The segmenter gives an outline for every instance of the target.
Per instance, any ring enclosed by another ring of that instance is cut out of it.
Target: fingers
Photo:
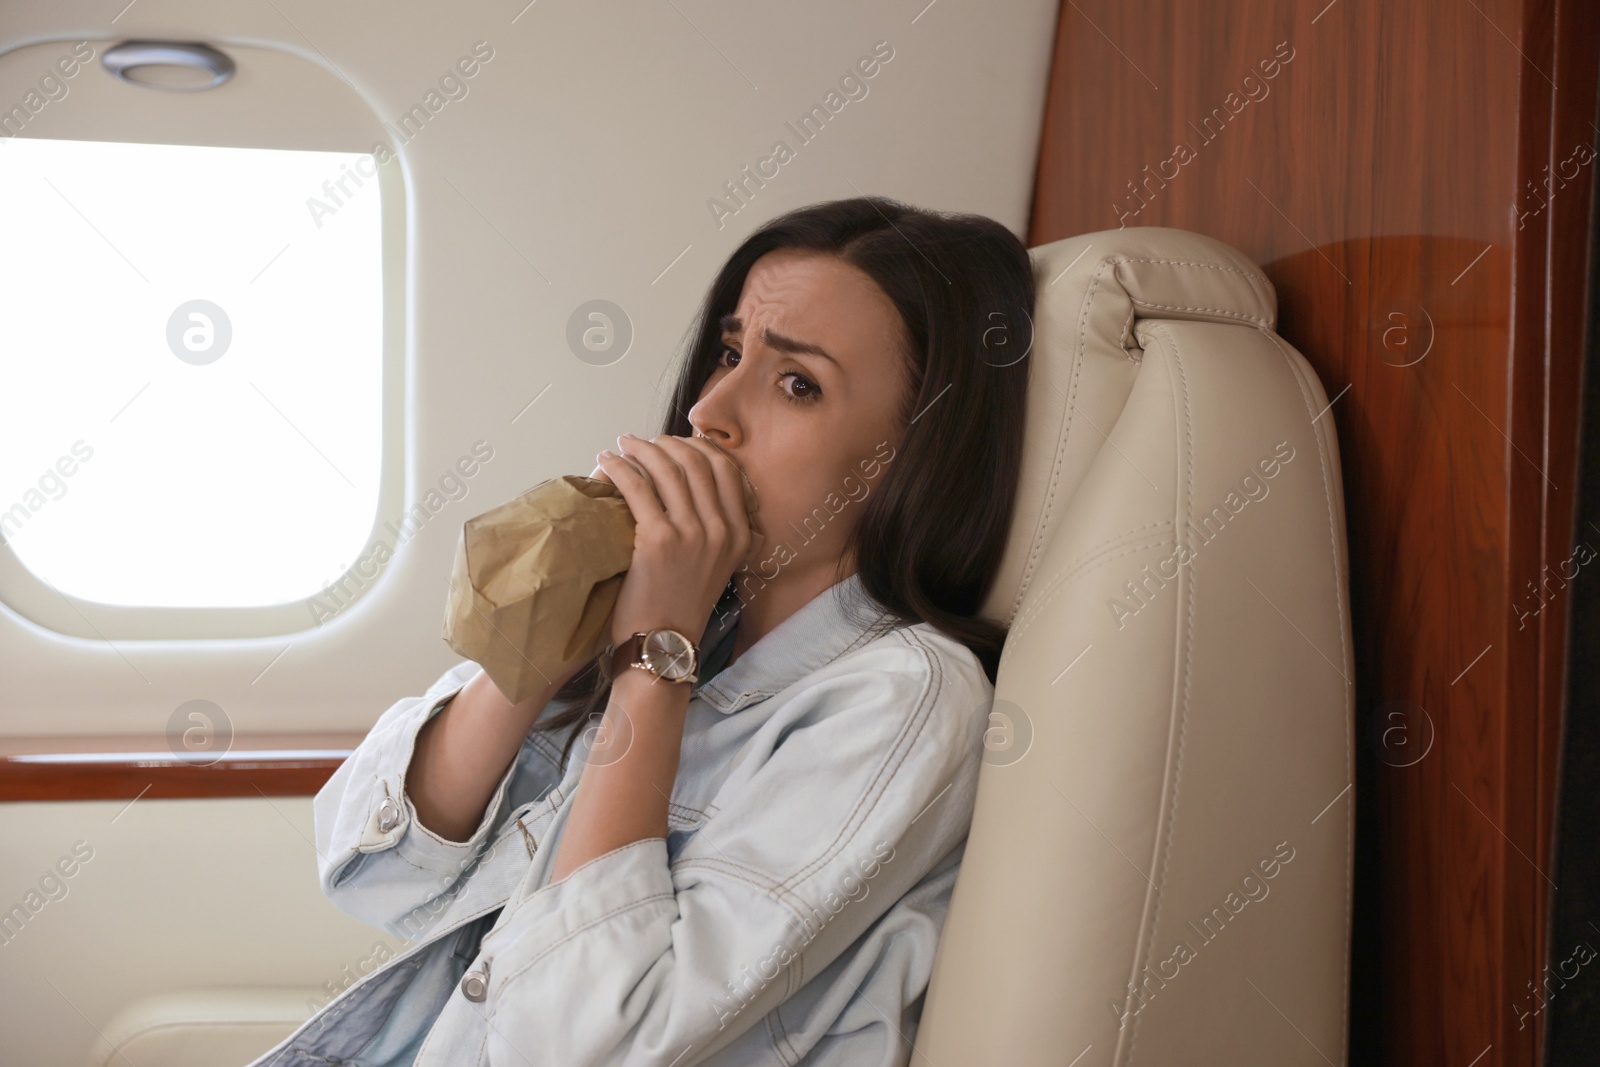
[[[666,520],[683,533],[715,539],[719,555],[736,548],[740,558],[748,550],[749,524],[746,515],[743,476],[731,459],[707,441],[663,435],[650,440],[628,436],[619,439],[627,457],[637,462],[654,485],[666,509]]]
[[[687,473],[678,462],[654,441],[625,434],[618,438],[618,445],[623,454],[638,463],[654,485],[658,498],[674,522],[692,522],[697,511]]]
[[[723,485],[727,476],[723,463],[713,463],[704,450],[684,438],[664,435],[655,439],[655,444],[685,472],[694,506],[698,514],[698,526],[707,533],[720,532],[724,534],[731,531],[735,515],[727,510]]]
[[[600,468],[617,488],[627,504],[637,524],[643,526],[666,522],[666,517],[659,499],[650,482],[627,456],[602,451],[597,457]]]
[[[717,503],[726,526],[726,558],[735,563],[734,571],[742,570],[744,558],[748,554],[753,536],[746,506],[745,479],[742,471],[732,458],[704,438],[681,439],[684,448],[703,451],[715,479]]]
[[[704,438],[685,439],[686,446],[702,450],[707,456],[715,476],[718,496],[723,512],[735,529],[749,528],[744,485],[745,477],[735,462],[713,444]]]

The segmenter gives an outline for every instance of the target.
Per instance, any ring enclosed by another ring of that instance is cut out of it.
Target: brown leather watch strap
[[[615,648],[610,660],[610,676],[613,680],[630,667],[638,659],[645,633],[637,632],[628,637],[623,643]]]

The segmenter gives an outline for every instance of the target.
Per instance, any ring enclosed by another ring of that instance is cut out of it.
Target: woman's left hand
[[[618,488],[637,521],[633,561],[626,573],[612,618],[611,639],[618,646],[635,632],[671,627],[697,644],[728,581],[748,552],[752,537],[744,502],[743,475],[727,456],[705,440],[662,435],[649,440],[625,434],[619,440],[622,456],[603,451],[597,458],[600,471]]]

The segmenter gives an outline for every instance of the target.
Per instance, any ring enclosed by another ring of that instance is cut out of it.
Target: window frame
[[[387,524],[398,525],[404,516],[407,473],[405,436],[408,329],[408,193],[401,150],[374,151],[390,142],[383,124],[359,94],[340,103],[330,129],[307,130],[301,144],[290,143],[284,129],[260,129],[258,139],[221,135],[227,116],[213,113],[202,126],[194,125],[189,97],[201,97],[221,90],[195,94],[169,93],[122,86],[108,91],[137,93],[132,106],[144,110],[145,129],[118,107],[95,115],[73,114],[67,132],[48,126],[30,135],[51,139],[187,144],[196,146],[363,152],[373,155],[380,200],[382,333],[380,363],[380,466],[376,509],[360,551],[345,572],[306,597],[276,604],[208,607],[106,604],[62,592],[27,567],[9,544],[0,541],[0,604],[45,636],[99,641],[138,640],[194,642],[289,635],[337,624],[354,604],[370,595],[395,565],[392,560],[376,576],[364,577],[357,571]],[[225,51],[264,60],[262,84],[238,101],[236,109],[247,109],[273,88],[272,75],[287,65],[306,75],[318,75],[347,92],[352,88],[297,56],[274,49],[221,44]],[[91,96],[108,92],[105,86],[87,84],[87,79],[109,78],[97,56],[114,41],[98,40],[95,58],[85,62],[75,81]],[[328,591],[338,590],[338,610],[328,619]],[[58,50],[70,42],[51,42]],[[13,57],[4,52],[0,64]]]

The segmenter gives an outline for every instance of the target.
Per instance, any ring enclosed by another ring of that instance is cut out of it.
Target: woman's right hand
[[[604,452],[600,456],[637,522],[632,561],[619,591],[611,625],[613,642],[619,646],[629,634],[666,626],[688,636],[702,633],[729,581],[748,552],[753,535],[748,522],[741,472],[729,456],[707,440],[662,434],[649,440],[624,434],[619,440],[620,453]]]

